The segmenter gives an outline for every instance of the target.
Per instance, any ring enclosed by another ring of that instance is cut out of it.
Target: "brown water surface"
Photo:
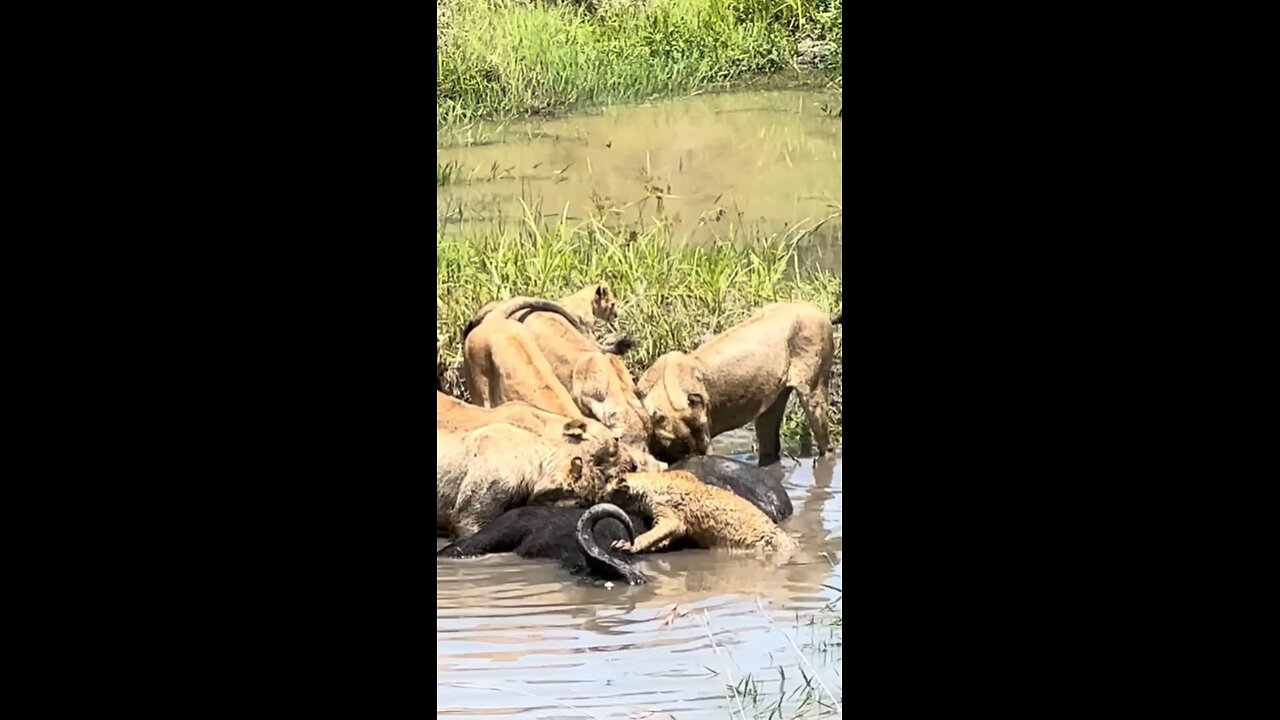
[[[443,234],[478,223],[511,226],[524,220],[526,209],[541,223],[564,217],[574,222],[600,216],[616,227],[650,226],[659,221],[673,225],[677,236],[697,240],[735,235],[745,240],[760,232],[805,237],[804,258],[839,272],[842,246],[842,120],[834,114],[841,105],[839,96],[815,90],[774,90],[707,94],[637,106],[610,107],[593,114],[438,132],[437,162],[456,167],[456,180],[437,187],[437,223]]]
[[[720,551],[690,550],[643,557],[638,564],[650,578],[650,585],[603,588],[580,585],[550,561],[524,560],[507,553],[463,560],[437,559],[437,715],[539,718],[600,717],[724,718],[739,712],[739,699],[747,717],[767,717],[781,696],[786,718],[836,715],[818,703],[842,705],[842,629],[832,625],[842,614],[842,454],[822,460],[785,460],[780,471],[795,506],[795,514],[781,525],[802,543],[801,556],[779,569],[761,559]],[[714,451],[726,455],[742,449],[743,433],[718,437]],[[745,698],[726,693],[727,684],[752,689]],[[806,690],[804,676],[814,677]]]

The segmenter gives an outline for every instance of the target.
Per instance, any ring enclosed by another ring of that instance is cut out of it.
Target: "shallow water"
[[[598,588],[577,584],[555,564],[503,554],[465,560],[437,559],[437,715],[538,718],[601,717],[723,718],[739,707],[725,687],[738,684],[755,690],[741,701],[747,717],[767,717],[781,695],[786,718],[834,715],[815,701],[833,705],[832,696],[842,704],[842,630],[831,626],[832,617],[842,616],[842,454],[823,460],[784,460],[781,470],[796,511],[782,525],[801,542],[802,554],[790,564],[777,569],[761,559],[715,551],[687,550],[642,558],[638,564],[650,579],[649,586]],[[741,451],[750,438],[739,433],[717,438],[712,451],[723,455]],[[802,673],[815,679],[806,692]]]
[[[699,241],[731,234],[731,227],[804,237],[804,260],[840,272],[842,260],[842,120],[834,115],[842,103],[838,96],[816,90],[774,90],[707,94],[644,105],[611,107],[592,114],[438,133],[437,163],[458,165],[458,181],[437,187],[437,223],[445,234],[464,224],[501,224],[509,228],[523,221],[526,206],[545,223],[564,215],[574,222],[605,216],[614,227],[651,226],[660,219],[675,226],[677,236]]]

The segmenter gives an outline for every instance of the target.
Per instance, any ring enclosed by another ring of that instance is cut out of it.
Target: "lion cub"
[[[578,291],[555,301],[556,305],[568,311],[568,317],[579,330],[589,330],[598,321],[609,323],[617,319],[617,301],[607,283],[603,281],[589,285]],[[497,300],[491,301],[482,306],[464,328],[463,338],[492,311],[504,303],[535,299],[526,297],[517,297],[506,300]],[[615,354],[623,354],[630,349],[630,338],[626,338],[621,348],[616,348],[612,345],[604,351],[620,350]],[[531,309],[515,319],[523,321],[540,309]]]
[[[574,313],[583,324],[590,326],[594,320],[613,322],[617,318],[616,299],[607,282],[602,281],[587,286],[580,290],[559,300],[559,304]]]
[[[668,471],[657,473],[629,473],[624,475],[618,486],[615,498],[654,518],[652,528],[635,539],[629,551],[637,553],[662,549],[677,539],[689,538],[702,548],[718,547],[771,552],[779,564],[785,563],[798,549],[798,544],[757,507],[732,492],[705,484],[692,474],[684,471]],[[616,546],[622,548],[628,547],[624,541],[619,541]]]

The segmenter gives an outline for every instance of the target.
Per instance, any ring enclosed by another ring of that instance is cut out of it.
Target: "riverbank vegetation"
[[[797,662],[788,673],[782,662],[775,666],[776,674],[770,673],[740,675],[724,667],[724,686],[730,719],[761,720],[842,717],[842,683],[839,669],[843,663],[842,614],[841,600],[838,599],[802,621],[798,611],[794,626],[782,628],[761,608],[759,614],[786,638]],[[823,681],[818,673],[823,666],[834,667],[836,676],[832,681]],[[703,622],[714,644],[714,636],[708,622]],[[718,680],[721,672],[708,666]]]
[[[838,83],[842,73],[842,0],[466,0],[437,0],[437,125],[559,112],[607,102],[626,102],[690,92],[718,84],[741,81],[787,70],[811,69]]]
[[[638,344],[623,359],[636,378],[661,354],[675,350],[691,351],[700,337],[728,329],[768,302],[806,299],[832,312],[842,308],[841,277],[827,270],[808,268],[801,263],[796,249],[802,238],[795,235],[761,237],[739,230],[696,248],[677,241],[663,224],[639,230],[616,231],[596,220],[579,223],[565,220],[540,225],[528,218],[520,227],[479,226],[473,231],[451,230],[437,235],[437,340],[448,366],[445,386],[454,395],[467,398],[459,376],[461,328],[486,301],[517,296],[560,298],[596,281],[607,280],[617,297],[619,316],[615,331],[631,335]],[[838,326],[830,414],[833,442],[842,437],[842,353]],[[793,397],[783,429],[793,452],[806,450],[809,427]]]

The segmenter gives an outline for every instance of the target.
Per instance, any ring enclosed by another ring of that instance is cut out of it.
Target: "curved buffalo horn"
[[[634,543],[635,537],[635,530],[630,518],[621,508],[609,503],[600,503],[593,506],[584,512],[577,523],[576,538],[593,570],[604,577],[621,579],[633,584],[637,584],[637,572],[599,547],[594,536],[594,527],[596,523],[609,516],[620,521],[626,530],[628,541]]]

